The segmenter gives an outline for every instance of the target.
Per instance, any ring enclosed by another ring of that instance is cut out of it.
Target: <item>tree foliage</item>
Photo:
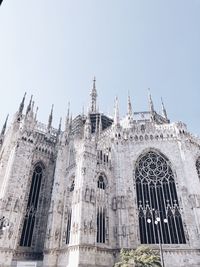
[[[160,257],[158,253],[158,252],[155,251],[151,249],[147,246],[141,246],[134,250],[126,250],[122,249],[120,253],[120,262],[116,263],[114,267],[161,267]]]

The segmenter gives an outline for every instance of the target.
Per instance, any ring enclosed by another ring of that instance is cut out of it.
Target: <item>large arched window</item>
[[[44,168],[42,164],[38,163],[35,167],[33,171],[32,179],[31,184],[28,201],[24,221],[20,242],[20,246],[30,247],[32,239],[36,216],[38,205],[39,196],[41,184]]]
[[[199,179],[200,179],[200,157],[199,157],[196,162],[196,167]]]
[[[173,172],[168,159],[167,159],[161,154],[151,151],[140,157],[136,165],[135,175],[136,183],[137,200],[139,213],[139,220],[140,238],[142,244],[148,244],[159,243],[159,238],[162,243],[169,244],[179,244],[186,243],[182,220],[178,200]],[[155,225],[156,218],[160,218],[159,223]]]

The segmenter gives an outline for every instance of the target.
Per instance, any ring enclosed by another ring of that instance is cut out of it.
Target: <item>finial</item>
[[[161,96],[162,110],[162,114],[164,117],[164,118],[168,120],[167,112],[163,102],[163,100]]]
[[[119,125],[119,110],[118,97],[116,97],[115,100],[114,115],[114,123],[115,125]]]
[[[52,106],[51,111],[49,116],[47,129],[49,130],[50,129],[52,125],[53,113],[53,109],[54,105],[52,103]]]
[[[1,132],[1,136],[3,136],[5,133],[8,119],[9,115],[10,114],[8,114],[5,121]]]
[[[129,91],[128,94],[128,109],[127,114],[129,118],[131,118],[133,114],[132,113],[132,107]]]
[[[153,113],[154,113],[154,107],[151,95],[150,88],[148,88],[149,94],[149,104],[150,112]]]
[[[90,94],[91,98],[91,102],[90,111],[94,113],[96,112],[96,104],[97,98],[96,83],[96,79],[94,76],[93,82],[93,86],[92,90]]]
[[[33,95],[31,95],[31,98],[29,103],[27,107],[26,113],[26,117],[31,110],[31,107]]]

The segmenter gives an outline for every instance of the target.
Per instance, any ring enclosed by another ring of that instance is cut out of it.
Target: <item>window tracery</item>
[[[42,165],[43,164],[38,163],[35,167],[33,171],[32,179],[31,184],[29,195],[24,222],[22,230],[22,232],[20,240],[20,246],[30,247],[31,245],[36,218],[37,211],[39,199],[40,190],[44,169]]]
[[[175,183],[174,175],[169,162],[165,157],[160,154],[150,151],[140,158],[136,165],[135,177],[136,181],[136,186],[137,200],[139,212],[138,214],[139,218],[140,238],[143,244],[147,244],[159,243],[157,227],[154,223],[156,216],[156,212],[158,212],[160,218],[159,229],[162,243],[171,244],[169,243],[176,244],[186,243],[183,225],[179,206]],[[146,223],[149,218],[152,223]],[[166,224],[163,219],[168,219]]]

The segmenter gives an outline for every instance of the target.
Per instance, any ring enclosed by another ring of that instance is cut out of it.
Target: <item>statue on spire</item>
[[[96,82],[96,78],[94,77],[93,83],[93,87],[91,93],[90,92],[91,100],[90,112],[95,113],[96,113],[96,107],[97,97]]]

